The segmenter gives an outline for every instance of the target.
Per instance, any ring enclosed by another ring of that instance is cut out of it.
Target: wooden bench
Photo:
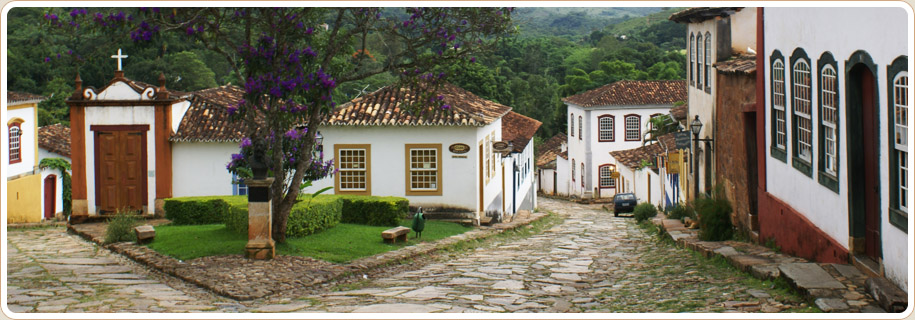
[[[408,234],[411,229],[403,226],[400,226],[383,231],[381,235],[382,235],[383,241],[387,243],[396,243],[398,240],[406,243]]]

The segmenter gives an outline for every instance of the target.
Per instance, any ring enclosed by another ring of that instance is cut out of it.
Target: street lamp
[[[699,172],[698,174],[699,167],[697,155],[698,155],[698,148],[699,134],[703,126],[697,114],[694,119],[690,125],[690,129],[694,136],[693,143],[693,147],[694,153],[692,159],[694,163],[694,200],[699,194]]]
[[[323,140],[324,138],[320,131],[317,131],[315,136],[316,150],[319,152],[323,152]]]

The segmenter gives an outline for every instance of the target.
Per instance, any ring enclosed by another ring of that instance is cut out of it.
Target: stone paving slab
[[[786,278],[792,285],[803,292],[813,289],[843,289],[846,287],[830,275],[821,267],[815,263],[786,263],[778,266],[782,276]]]

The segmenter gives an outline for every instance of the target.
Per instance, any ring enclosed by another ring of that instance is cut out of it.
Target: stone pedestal
[[[248,241],[245,248],[245,257],[251,259],[265,260],[274,258],[275,252],[275,243],[272,237],[272,213],[271,192],[270,188],[275,178],[267,178],[265,179],[248,179],[244,181],[248,188],[248,214],[249,218],[248,233]]]

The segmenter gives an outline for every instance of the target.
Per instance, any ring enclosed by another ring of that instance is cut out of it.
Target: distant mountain
[[[522,37],[559,36],[574,39],[579,39],[587,36],[593,31],[602,30],[611,25],[621,23],[625,21],[659,12],[667,8],[651,7],[541,7],[519,7],[513,13],[513,18],[520,31]]]

